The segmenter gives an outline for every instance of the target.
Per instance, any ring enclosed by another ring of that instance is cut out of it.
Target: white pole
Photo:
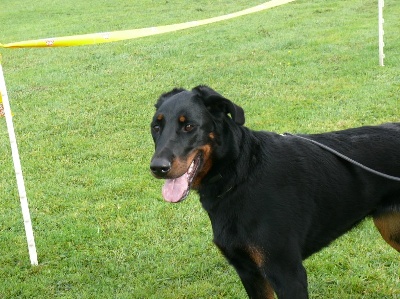
[[[383,26],[384,21],[383,14],[384,0],[378,0],[378,22],[379,42],[379,62],[380,66],[384,66],[384,57],[385,59],[384,50],[384,41],[383,37],[384,33]]]
[[[2,102],[8,131],[12,154],[18,189],[20,200],[24,223],[30,259],[32,265],[38,265],[36,248],[34,238],[33,232],[26,193],[22,171],[13,124],[11,111],[6,88],[4,76],[1,63],[1,54],[0,56],[0,89]]]

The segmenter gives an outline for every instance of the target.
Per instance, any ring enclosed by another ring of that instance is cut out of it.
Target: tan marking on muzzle
[[[191,153],[186,157],[182,158],[177,158],[172,161],[171,169],[169,173],[168,174],[167,178],[176,178],[181,176],[188,171],[189,168],[191,164],[197,155],[199,151],[195,151]]]
[[[207,173],[208,173],[212,166],[212,160],[211,158],[212,148],[210,144],[207,144],[203,146],[198,149],[202,152],[202,167],[198,172],[196,176],[193,181],[192,186],[193,189],[197,189],[200,185],[202,180]]]

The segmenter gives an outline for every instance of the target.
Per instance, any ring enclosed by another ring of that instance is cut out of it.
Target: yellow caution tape
[[[43,47],[57,47],[78,46],[96,44],[105,43],[137,38],[159,34],[171,32],[190,28],[213,23],[234,18],[245,15],[257,12],[281,5],[291,2],[296,0],[272,0],[263,4],[237,12],[217,17],[196,21],[187,22],[178,24],[162,26],[147,28],[127,30],[80,35],[31,40],[5,44],[0,44],[0,47],[5,48]]]

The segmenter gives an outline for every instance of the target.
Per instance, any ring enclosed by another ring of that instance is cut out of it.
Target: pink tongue
[[[186,194],[186,191],[189,189],[187,175],[185,172],[185,174],[178,178],[174,179],[167,179],[162,189],[162,193],[165,200],[173,203],[177,202],[183,198]]]

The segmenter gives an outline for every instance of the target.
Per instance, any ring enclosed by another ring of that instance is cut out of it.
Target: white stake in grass
[[[385,59],[384,50],[384,40],[383,35],[384,37],[384,31],[383,27],[384,21],[383,14],[384,0],[379,0],[378,3],[378,24],[379,44],[379,62],[380,66],[384,66],[384,57]]]
[[[33,232],[32,226],[26,193],[22,171],[18,150],[12,119],[11,111],[7,93],[4,76],[1,63],[1,54],[0,56],[0,92],[4,114],[6,121],[9,137],[11,148],[18,189],[20,200],[24,223],[30,259],[32,265],[38,265],[37,255]]]

